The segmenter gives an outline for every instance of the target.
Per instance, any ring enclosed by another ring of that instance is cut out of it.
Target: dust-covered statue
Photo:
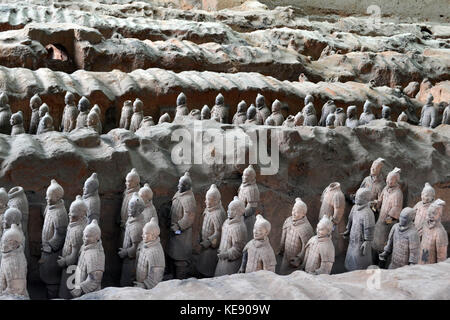
[[[101,203],[99,194],[98,189],[99,191],[99,183],[97,173],[94,172],[89,178],[85,181],[83,189],[83,200],[87,207],[87,212],[88,224],[94,220],[100,221]]]
[[[248,233],[247,241],[251,240],[253,236],[253,228],[255,221],[256,217],[256,213],[260,200],[260,195],[257,183],[256,182],[256,173],[252,165],[250,165],[244,170],[242,178],[242,182],[238,190],[238,196],[241,201],[243,201],[245,206],[244,221],[247,228],[247,235]]]

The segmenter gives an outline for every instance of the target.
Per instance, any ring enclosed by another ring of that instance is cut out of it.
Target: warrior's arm
[[[148,277],[144,280],[144,284],[146,288],[147,289],[151,289],[155,287],[163,278],[164,272],[164,268],[162,267],[150,267],[149,270]]]
[[[439,232],[436,239],[436,258],[437,262],[441,262],[446,260],[447,258],[448,237],[448,236],[445,230],[442,230],[442,232]]]
[[[216,248],[219,244],[221,232],[221,226],[219,226],[214,223],[213,225],[214,231],[214,232],[208,239],[211,244],[211,248]]]
[[[245,242],[244,239],[237,239],[234,237],[232,237],[232,246],[226,251],[228,255],[228,260],[233,261],[231,260],[235,260],[241,257],[243,253],[243,250],[245,246]]]
[[[438,113],[436,109],[433,109],[431,113],[431,117],[430,126],[432,128],[434,128],[439,125],[438,120]]]
[[[100,287],[101,282],[103,274],[103,271],[94,271],[90,273],[89,272],[88,276],[85,281],[84,281],[80,283],[80,287],[84,293],[87,293],[95,291]]]
[[[437,262],[441,262],[446,260],[447,258],[447,249],[448,245],[444,245],[446,246],[441,246],[437,247]]]
[[[333,264],[333,262],[323,261],[322,261],[319,269],[316,269],[315,272],[317,274],[330,274]]]
[[[408,259],[409,264],[417,264],[419,259],[420,243],[420,241],[418,233],[414,233],[410,236],[409,243],[409,261]]]
[[[79,253],[81,246],[81,244],[74,244],[72,247],[71,253],[63,258],[67,266],[74,265],[78,264],[77,263]]]
[[[388,238],[388,240],[386,246],[385,245],[384,250],[381,254],[384,257],[386,257],[392,254],[393,248],[393,236],[396,228],[394,226],[390,231]]]
[[[334,196],[333,203],[334,211],[333,215],[332,220],[334,223],[334,224],[338,224],[342,218],[345,208],[345,199],[342,194],[338,194]]]
[[[243,253],[241,265],[239,271],[241,273],[245,273],[248,257],[248,252],[246,249]]]
[[[4,272],[0,271],[0,292],[4,292],[2,291],[6,290],[7,286],[7,282],[5,277]]]
[[[131,247],[126,248],[128,257],[131,259],[137,258],[136,257],[136,255],[137,249],[139,245],[140,241],[133,241]]]
[[[345,237],[347,237],[350,233],[353,222],[353,207],[352,210],[350,212],[347,224],[346,229],[343,235]]]
[[[57,251],[62,248],[64,244],[67,227],[66,225],[54,225],[54,232],[52,237],[48,242],[48,243],[51,247],[53,251]]]
[[[388,216],[394,219],[398,220],[400,213],[402,209],[403,201],[403,197],[399,196],[394,199],[394,202],[388,213]]]
[[[177,222],[177,223],[181,231],[183,231],[190,228],[193,225],[195,217],[195,211],[191,210],[187,211],[185,209],[183,217]]]
[[[279,251],[280,253],[284,252],[285,247],[285,243],[286,239],[287,228],[283,228],[282,230],[282,234],[279,247]]]

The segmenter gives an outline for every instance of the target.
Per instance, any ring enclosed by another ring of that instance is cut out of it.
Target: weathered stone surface
[[[81,299],[126,300],[170,300],[174,299],[181,300],[220,300],[224,299],[229,300],[243,299],[254,300],[276,299],[289,300],[319,299],[324,300],[332,299],[343,300],[403,300],[407,299],[428,300],[450,300],[450,259],[437,264],[408,266],[392,270],[380,270],[380,275],[379,289],[373,285],[369,287],[368,283],[372,283],[376,270],[355,271],[337,275],[311,275],[301,271],[297,271],[287,276],[280,276],[268,271],[260,271],[247,274],[238,274],[210,279],[204,279],[172,280],[159,283],[155,288],[148,290],[137,288],[106,288],[100,291],[83,296]]]

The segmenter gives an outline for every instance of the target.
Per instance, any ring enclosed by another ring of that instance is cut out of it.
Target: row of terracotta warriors
[[[323,191],[316,236],[307,218],[307,206],[300,198],[296,199],[291,215],[283,224],[281,240],[277,253],[283,256],[278,272],[285,275],[299,269],[314,274],[330,273],[343,235],[350,238],[345,264],[347,270],[365,269],[374,263],[374,257],[383,260],[391,256],[390,269],[410,264],[436,263],[446,259],[448,241],[447,234],[440,221],[446,202],[435,198],[434,189],[426,183],[421,200],[414,208],[402,208],[403,196],[399,183],[400,171],[397,167],[388,174],[385,186],[382,175],[383,159],[379,158],[372,165],[370,175],[364,179],[355,197],[355,204],[351,210],[346,228],[343,234],[345,199],[339,183],[333,182]],[[42,253],[40,263],[40,275],[47,288],[49,297],[68,298],[99,290],[105,266],[105,260],[98,221],[100,214],[99,182],[95,172],[84,184],[83,195],[76,198],[67,214],[63,201],[64,189],[53,179],[46,193],[47,204],[42,231]],[[250,165],[244,172],[238,194],[228,206],[227,214],[222,206],[220,191],[213,184],[206,194],[200,242],[200,251],[195,262],[195,268],[204,277],[262,270],[276,271],[276,257],[268,238],[272,226],[258,211],[260,199],[255,170]],[[122,245],[118,253],[123,260],[120,286],[137,286],[150,289],[163,279],[166,264],[165,257],[159,238],[158,216],[152,202],[153,192],[147,183],[141,189],[139,175],[134,168],[127,176],[120,218]],[[0,189],[3,229],[0,277],[7,278],[2,284],[2,292],[26,295],[26,263],[27,251],[25,214],[28,210],[28,204],[22,188],[16,186],[7,195],[5,189]],[[190,175],[186,173],[180,179],[177,192],[172,199],[169,239],[167,250],[168,266],[175,278],[183,279],[189,275],[193,265],[192,228],[197,211]],[[75,267],[75,285],[71,285],[73,265]],[[374,212],[380,213],[376,223]]]
[[[316,114],[313,96],[308,94],[304,100],[305,107],[295,115],[290,115],[285,119],[281,111],[282,103],[278,100],[274,100],[271,112],[266,105],[264,96],[259,93],[254,104],[247,108],[246,102],[242,101],[238,104],[236,113],[233,117],[231,123],[236,124],[250,124],[293,127],[298,126],[325,126],[329,127],[344,126],[353,128],[368,123],[377,118],[373,112],[373,103],[368,100],[364,103],[363,112],[357,119],[357,106],[348,106],[346,113],[343,108],[337,108],[333,100],[329,100],[323,105],[320,120]],[[65,99],[65,106],[59,131],[69,132],[77,128],[88,127],[101,134],[103,132],[100,107],[96,104],[91,108],[91,104],[87,98],[83,96],[76,106],[74,94],[67,92]],[[177,99],[177,105],[174,121],[179,122],[185,119],[202,120],[213,119],[222,123],[229,123],[229,109],[225,104],[224,98],[221,93],[216,97],[215,104],[211,110],[206,104],[201,110],[195,109],[189,111],[184,93],[180,93]],[[144,116],[143,109],[143,102],[138,98],[133,102],[129,100],[125,101],[121,111],[119,127],[135,132],[142,126],[154,126],[155,122],[151,116]],[[30,100],[30,107],[32,112],[28,134],[38,134],[55,130],[53,118],[50,114],[48,105],[36,94]],[[15,135],[25,133],[23,122],[23,114],[20,110],[12,115],[8,102],[8,96],[4,93],[0,93],[0,133]],[[430,93],[426,103],[422,108],[419,125],[432,128],[440,124],[450,124],[450,106],[447,106],[441,115],[439,109],[433,103],[433,97]],[[389,106],[382,105],[382,119],[391,120],[391,110]],[[166,113],[159,118],[158,124],[171,121],[170,115]],[[408,115],[403,111],[396,121],[408,121]]]

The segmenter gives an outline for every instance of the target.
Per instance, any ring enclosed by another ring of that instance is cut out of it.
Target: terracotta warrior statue
[[[284,117],[281,112],[281,102],[277,99],[273,102],[272,107],[272,114],[266,119],[266,123],[264,124],[268,125],[267,124],[268,119],[270,119],[275,123],[272,125],[277,126],[281,126],[284,121]]]
[[[216,267],[218,259],[217,256],[217,251],[221,238],[222,225],[226,219],[226,213],[222,205],[220,192],[214,183],[206,193],[205,201],[206,207],[203,214],[203,219],[202,228],[200,236],[200,242],[201,250],[197,262],[197,270],[205,277],[213,277]]]
[[[101,110],[98,104],[96,104],[92,107],[91,111],[92,111],[96,112],[98,116],[97,129],[96,131],[100,134],[102,134],[103,130],[102,121],[102,115]]]
[[[372,265],[372,250],[371,248],[373,239],[375,224],[375,216],[369,205],[371,195],[371,191],[369,189],[361,188],[356,192],[355,203],[350,212],[346,230],[343,234],[344,237],[349,237],[349,243],[345,260],[345,267],[347,271],[363,270]]]
[[[88,113],[87,120],[87,127],[93,130],[99,134],[101,134],[101,132],[99,126],[100,121],[98,113],[91,109],[92,110]]]
[[[139,129],[148,127],[156,125],[155,124],[152,116],[145,116],[142,121],[140,125]]]
[[[146,289],[151,289],[161,282],[163,278],[165,267],[165,261],[164,252],[160,242],[160,229],[156,218],[152,217],[151,221],[146,223],[143,228],[142,235],[143,240],[140,244],[137,250],[136,259],[137,262],[136,267],[136,280],[133,284],[137,287],[140,287]]]
[[[11,120],[12,113],[10,108],[8,96],[4,92],[0,92],[0,133],[7,134],[9,135],[11,132]]]
[[[36,134],[39,122],[39,108],[42,104],[42,100],[38,94],[35,94],[30,100],[30,108],[32,111],[31,117],[29,130],[29,134]]]
[[[323,216],[327,216],[333,224],[333,234],[332,238],[334,247],[335,247],[338,254],[343,250],[344,244],[340,235],[345,229],[345,222],[343,217],[345,209],[345,197],[343,192],[342,192],[340,183],[334,182],[327,186],[324,190],[321,197],[321,206],[319,214],[319,218],[320,220]]]
[[[211,111],[209,107],[207,106],[209,105],[204,105],[201,110],[201,120],[206,120],[211,119]]]
[[[422,230],[422,237],[419,254],[419,264],[428,264],[441,262],[446,260],[447,258],[448,236],[446,231],[441,222],[441,219],[446,202],[438,198],[432,203],[428,209],[426,222],[424,224]]]
[[[385,185],[384,179],[382,174],[382,170],[385,160],[382,158],[377,158],[372,164],[370,171],[370,175],[364,178],[359,188],[367,188],[370,192],[370,197],[369,201],[372,201],[378,199],[382,192]]]
[[[167,254],[171,258],[172,270],[174,270],[174,278],[179,279],[185,279],[187,276],[191,262],[192,250],[192,227],[195,219],[196,211],[196,203],[192,188],[192,181],[188,172],[187,172],[179,179],[178,190],[172,199],[172,203],[170,215],[170,225],[169,240]]]
[[[319,121],[319,126],[326,126],[326,120],[329,114],[333,114],[336,110],[336,106],[333,100],[329,100],[323,105],[322,110],[321,117]]]
[[[54,131],[54,128],[53,119],[48,112],[47,112],[41,120],[40,120],[37,132],[37,134],[42,134],[47,132]]]
[[[61,256],[58,257],[57,263],[62,269],[62,273],[59,291],[59,297],[63,299],[70,299],[73,298],[67,285],[68,278],[72,273],[66,268],[73,265],[77,265],[80,249],[83,243],[83,232],[88,223],[87,214],[88,208],[82,198],[78,195],[71,205],[69,211],[69,223]]]
[[[305,119],[304,114],[300,111],[295,115],[294,120],[295,121],[294,124],[296,126],[303,126],[304,124]]]
[[[344,109],[339,107],[339,108],[336,109],[335,114],[335,120],[334,125],[335,127],[340,126],[345,126],[346,118],[346,114],[344,110]]]
[[[395,224],[392,228],[389,235],[388,240],[383,252],[379,256],[380,261],[385,261],[389,255],[392,255],[391,262],[388,269],[395,269],[404,266],[418,263],[420,242],[418,233],[414,225],[414,221],[415,209],[407,207],[400,212],[399,223]]]
[[[347,109],[347,118],[345,122],[345,125],[350,128],[357,128],[355,127],[359,126],[359,121],[357,117],[357,110],[356,106],[352,105],[354,106],[349,106]]]
[[[39,112],[38,110],[39,116],[38,129],[36,130],[39,130],[39,124],[41,123],[42,119],[46,114],[50,112],[49,106],[45,103],[43,103],[39,108]]]
[[[141,188],[140,189],[138,193],[142,200],[143,200],[145,207],[143,213],[144,224],[148,223],[153,217],[158,224],[158,217],[156,209],[153,204],[153,192],[148,183],[145,183],[143,187]]]
[[[419,121],[419,125],[424,127],[435,128],[438,124],[439,126],[438,119],[438,111],[436,107],[434,106],[433,102],[434,98],[432,94],[430,93],[427,98],[427,100],[426,104],[422,107],[420,120]]]
[[[87,207],[87,213],[88,223],[91,223],[94,219],[100,222],[101,203],[98,191],[99,189],[99,182],[97,177],[97,173],[94,173],[85,181],[83,189],[83,200]]]
[[[296,198],[292,211],[292,215],[285,220],[282,229],[282,233],[279,251],[279,254],[283,256],[282,262],[280,268],[280,274],[285,275],[289,274],[298,269],[302,262],[299,257],[304,256],[304,252],[306,244],[314,235],[314,231],[306,216],[307,210],[307,206],[300,198]]]
[[[132,286],[136,276],[136,252],[139,244],[142,240],[142,230],[144,226],[144,221],[142,213],[145,207],[143,200],[139,197],[138,193],[134,193],[129,202],[128,209],[128,219],[127,219],[123,244],[118,253],[121,259],[123,259],[121,279],[119,284],[123,287],[128,286]]]
[[[284,121],[282,125],[283,127],[294,128],[295,126],[295,117],[293,115],[289,115]]]
[[[171,122],[171,118],[169,114],[167,113],[166,113],[161,116],[160,117],[158,123],[159,124],[165,123],[165,122],[169,123]]]
[[[300,257],[302,261],[301,269],[305,269],[305,272],[318,275],[319,274],[330,274],[332,268],[335,260],[335,251],[333,243],[331,239],[331,235],[333,227],[333,223],[326,215],[322,217],[317,226],[317,234],[310,239],[306,245],[304,257]]]
[[[123,128],[129,130],[131,122],[131,118],[133,114],[133,108],[132,101],[130,100],[126,100],[123,105],[121,112],[121,116],[119,124],[119,128]]]
[[[47,295],[49,299],[55,298],[57,297],[60,284],[62,270],[57,263],[57,259],[61,254],[65,239],[68,222],[68,215],[63,200],[64,190],[53,178],[50,185],[47,190],[46,201],[47,199],[47,206],[44,212],[44,224],[42,230],[42,250],[40,262],[40,276],[42,280],[46,285],[47,289]]]
[[[175,123],[177,121],[181,121],[189,114],[189,110],[187,106],[187,100],[186,95],[182,92],[178,95],[176,103],[177,104],[176,109],[176,113],[174,119]]]
[[[335,114],[336,113],[332,113],[328,114],[328,115],[326,119],[325,126],[331,129],[333,129],[335,127],[334,124],[336,119]]]
[[[242,178],[242,182],[238,190],[238,196],[241,201],[243,201],[245,206],[244,221],[247,228],[247,235],[248,233],[247,241],[251,241],[253,234],[253,228],[255,221],[256,211],[258,207],[260,199],[260,195],[258,187],[256,181],[256,173],[252,165],[250,165],[244,170]]]
[[[416,211],[414,222],[416,228],[420,236],[422,233],[422,227],[426,221],[428,208],[429,208],[431,204],[435,199],[435,191],[433,187],[427,182],[424,187],[421,194],[421,200],[413,207]]]
[[[23,233],[22,225],[21,224],[22,218],[22,214],[20,210],[16,208],[12,207],[11,208],[7,208],[4,213],[2,219],[2,233],[4,234],[11,226],[13,224],[17,225],[17,226],[22,232]],[[24,234],[24,241],[26,240]],[[23,245],[24,245],[25,248],[25,242]]]
[[[243,249],[247,242],[247,229],[243,219],[243,217],[245,210],[245,205],[236,195],[233,200],[228,204],[227,218],[222,226],[222,232],[217,257],[218,255],[218,261],[214,275],[215,277],[224,275],[237,273],[239,270],[241,265]]]
[[[374,201],[376,208],[379,212],[379,216],[375,226],[374,239],[372,247],[374,251],[375,258],[378,259],[378,255],[383,252],[385,246],[386,246],[390,230],[394,224],[398,221],[403,205],[403,194],[399,184],[401,170],[398,168],[394,168],[388,175],[386,179],[386,185],[383,190],[378,199]]]
[[[239,102],[239,103],[237,106],[237,110],[234,116],[233,117],[232,123],[237,125],[242,124],[244,124],[247,118],[246,111],[247,113],[247,105],[245,101],[243,100]]]
[[[75,275],[75,286],[71,293],[73,297],[78,297],[84,294],[100,290],[101,288],[101,283],[105,267],[105,256],[101,240],[101,231],[96,220],[94,220],[89,224],[87,225],[83,232],[83,244],[81,248]]]
[[[18,295],[28,297],[27,286],[27,261],[24,252],[24,237],[22,232],[18,226],[14,224],[2,235],[1,246],[2,257],[0,265],[0,294]]]
[[[136,132],[138,130],[144,116],[143,113],[143,102],[138,98],[137,97],[133,103],[133,114],[131,118],[130,126],[129,130],[132,132]]]
[[[194,120],[201,120],[201,114],[200,110],[196,109],[192,109],[189,114],[188,117],[189,119]]]
[[[376,118],[372,111],[372,106],[373,104],[368,100],[366,100],[363,107],[363,113],[360,115],[359,124],[362,125],[368,124],[369,122],[376,119]]]
[[[403,110],[397,119],[397,122],[402,122],[400,121],[406,122],[408,121],[408,117],[406,113]]]
[[[11,115],[10,122],[10,124],[12,128],[11,131],[11,136],[14,136],[20,134],[25,133],[25,130],[23,124],[23,115],[22,111],[19,111]]]
[[[303,109],[304,121],[303,125],[306,126],[316,126],[317,124],[317,118],[315,109],[313,104],[310,101]]]
[[[20,210],[21,216],[20,222],[14,222],[20,225],[25,237],[25,241],[24,248],[27,259],[29,259],[28,231],[29,209],[29,205],[27,197],[23,188],[19,186],[16,186],[9,190],[8,195],[9,200],[8,201],[8,208],[16,208]]]
[[[450,102],[445,108],[443,112],[442,123],[443,124],[445,124],[450,125]]]
[[[89,100],[86,97],[82,96],[78,103],[78,109],[79,111],[76,122],[76,128],[82,128],[87,126],[87,119],[91,105]]]
[[[260,124],[264,124],[266,120],[269,116],[270,115],[270,111],[265,102],[265,97],[262,95],[258,93],[257,97],[256,98],[256,103],[257,115],[256,113],[257,123]]]
[[[126,188],[124,192],[123,200],[121,208],[120,220],[120,224],[122,232],[122,238],[125,231],[125,225],[128,218],[128,208],[129,202],[131,198],[135,192],[139,192],[140,186],[140,177],[138,173],[134,167],[127,175],[125,184]]]
[[[255,124],[253,125],[263,124],[258,122],[257,113],[257,111],[253,104],[247,109],[245,124]]]
[[[391,121],[391,108],[389,106],[383,105],[382,108],[382,119],[388,120]]]
[[[0,240],[3,233],[3,226],[4,214],[5,212],[8,208],[8,195],[5,189],[4,188],[0,188]]]
[[[65,102],[66,104],[63,113],[63,115],[61,123],[61,131],[66,132],[70,132],[75,129],[76,125],[76,120],[78,115],[78,111],[77,107],[75,103],[75,99],[74,95],[70,92],[68,91],[65,96]]]
[[[229,112],[228,108],[225,104],[223,94],[219,93],[216,98],[215,101],[215,105],[212,107],[211,112],[211,118],[217,118],[219,122],[224,123],[228,123]]]
[[[261,270],[265,270],[275,272],[275,268],[277,263],[274,251],[270,244],[268,236],[271,229],[271,225],[269,221],[265,219],[260,215],[257,215],[253,230],[253,239],[248,242],[244,248],[243,251],[242,263],[240,268],[239,273],[246,273],[255,272]]]

